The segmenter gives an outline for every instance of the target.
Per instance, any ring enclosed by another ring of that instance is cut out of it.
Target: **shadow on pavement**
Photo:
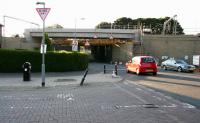
[[[159,80],[153,80],[147,79],[147,81],[150,81],[160,83],[165,83],[169,84],[180,85],[189,86],[196,87],[200,87],[200,85],[191,84],[179,83],[175,82],[171,82]]]
[[[163,93],[168,96],[172,97],[172,98],[180,100],[182,102],[188,103],[194,106],[199,109],[200,109],[200,100],[199,99],[195,99],[191,97],[186,96],[177,94],[167,91],[166,91],[159,89],[151,87],[147,87],[150,88],[156,91]]]
[[[163,78],[177,79],[182,80],[186,80],[191,81],[200,82],[200,78],[196,78],[192,77],[194,78],[184,76],[174,75],[158,74],[158,77]]]

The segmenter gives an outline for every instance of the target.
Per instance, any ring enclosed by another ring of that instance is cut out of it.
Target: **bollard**
[[[26,62],[22,65],[23,71],[23,81],[30,81],[31,77],[31,63],[30,62]]]
[[[106,72],[106,65],[104,65],[104,75]]]
[[[81,81],[80,85],[82,86],[86,76],[88,72],[88,68],[87,68]]]
[[[117,68],[117,64],[115,64],[115,75],[118,75]]]

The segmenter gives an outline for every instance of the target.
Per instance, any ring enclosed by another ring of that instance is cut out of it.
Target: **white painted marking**
[[[134,97],[136,98],[145,104],[147,103],[147,101],[138,96],[131,92],[127,90],[116,84],[115,84],[119,89]]]
[[[159,107],[168,108],[176,108],[178,106],[174,104],[170,105],[164,105]]]
[[[186,103],[182,103],[184,108],[191,108],[189,109],[193,108],[197,108],[196,107],[190,104]]]
[[[136,88],[137,90],[142,91],[142,89],[140,88]]]
[[[164,97],[171,100],[172,98],[173,97],[166,96]]]
[[[163,99],[157,96],[152,96],[155,98],[160,101]]]
[[[72,94],[57,94],[57,98],[66,99],[68,100],[66,101],[73,101],[74,99]]]
[[[124,84],[129,85],[129,83],[125,82],[124,83]]]
[[[70,97],[66,100],[69,101],[73,101],[74,99]]]
[[[23,107],[26,109],[32,109],[32,107]]]

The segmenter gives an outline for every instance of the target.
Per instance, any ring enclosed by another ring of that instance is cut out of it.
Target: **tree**
[[[47,51],[52,51],[53,49],[53,47],[50,39],[49,38],[48,33],[45,33],[45,43],[47,46]]]
[[[106,29],[110,29],[111,27],[111,23],[106,22],[102,22],[95,27],[95,28]]]
[[[152,29],[152,34],[161,34],[163,30],[163,25],[165,21],[169,19],[169,17],[161,18],[143,18],[133,19],[125,17],[123,17],[118,19],[112,24],[113,26],[113,28],[118,29],[133,29],[138,28],[136,29],[143,28],[143,29],[145,28]],[[95,27],[98,28],[109,29],[111,27],[111,23],[105,22],[103,22],[99,24]],[[184,34],[183,29],[178,21],[177,20],[177,26],[176,31],[177,33],[175,34]],[[168,26],[168,29],[166,34],[172,34],[173,32],[173,25],[175,20],[172,19],[170,26]]]
[[[19,34],[15,34],[11,36],[15,38],[20,38],[20,35]]]
[[[113,26],[114,24],[114,28],[118,29],[122,28],[127,29],[129,28],[129,25],[134,25],[133,22],[134,21],[130,18],[129,18],[124,17],[120,18],[115,21],[114,22]]]
[[[55,24],[51,26],[48,26],[48,28],[57,28],[62,29],[64,27],[58,24]]]

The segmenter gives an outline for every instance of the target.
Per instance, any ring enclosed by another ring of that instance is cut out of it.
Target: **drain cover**
[[[72,82],[76,81],[76,79],[57,79],[53,82]]]

